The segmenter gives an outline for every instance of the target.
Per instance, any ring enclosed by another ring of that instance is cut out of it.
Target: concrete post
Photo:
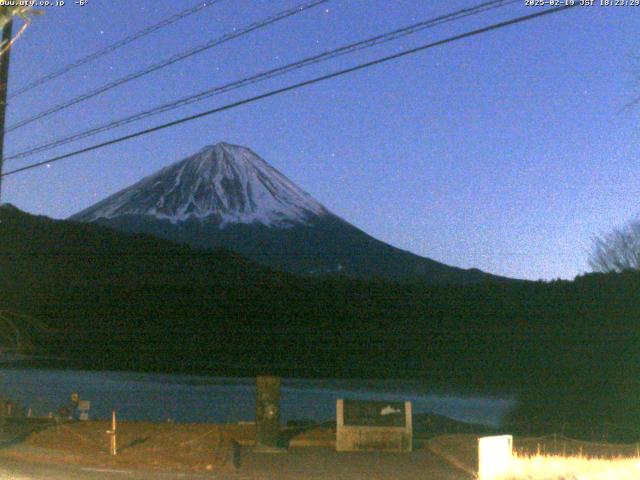
[[[279,446],[280,394],[281,378],[272,376],[259,376],[256,380],[256,447],[254,451],[268,453],[277,453],[285,451]]]
[[[513,437],[509,435],[482,437],[478,439],[478,480],[494,480],[502,478],[508,474],[511,464],[513,456]]]

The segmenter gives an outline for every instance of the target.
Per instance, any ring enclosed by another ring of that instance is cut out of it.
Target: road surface
[[[473,477],[453,466],[441,457],[426,449],[404,454],[400,453],[339,453],[327,448],[296,448],[282,454],[264,454],[254,453],[247,447],[242,450],[240,466],[235,473],[222,473],[198,474],[118,469],[93,468],[67,465],[38,464],[15,460],[4,456],[0,457],[0,480],[170,480],[174,479],[191,480],[301,480],[361,480],[405,480],[423,478],[431,480],[467,480]]]

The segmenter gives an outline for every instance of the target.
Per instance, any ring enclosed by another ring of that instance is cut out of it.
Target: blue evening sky
[[[592,236],[620,225],[637,214],[640,195],[638,109],[623,109],[640,91],[634,73],[640,70],[640,7],[595,7],[578,8],[464,40],[127,142],[4,179],[3,200],[30,212],[62,219],[159,169],[220,140],[248,146],[335,213],[384,242],[451,265],[528,279],[570,278],[588,270],[587,259]],[[35,144],[348,43],[480,2],[464,0],[333,0],[321,6],[198,55],[9,134],[6,139],[7,155]],[[197,2],[186,0],[91,0],[82,8],[67,0],[65,7],[48,7],[44,16],[36,18],[12,51],[9,91]],[[8,107],[8,125],[121,76],[300,3],[293,0],[223,0],[218,4],[15,99]],[[7,162],[5,170],[209,108],[353,64],[536,10],[520,4],[428,30],[398,41],[229,93],[28,159]]]

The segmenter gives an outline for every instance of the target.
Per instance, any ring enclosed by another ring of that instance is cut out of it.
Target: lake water
[[[251,378],[229,378],[183,375],[32,369],[0,369],[0,395],[8,397],[27,408],[31,407],[34,415],[44,415],[70,403],[71,393],[77,392],[81,398],[91,401],[90,418],[109,418],[112,410],[116,410],[120,420],[166,421],[170,419],[177,422],[233,423],[253,420],[255,409],[255,380]],[[506,413],[516,404],[509,396],[504,398],[429,393],[419,382],[399,380],[323,380],[283,379],[281,395],[281,418],[283,422],[302,419],[317,421],[335,420],[336,399],[341,398],[394,401],[408,400],[412,402],[414,414],[435,413],[462,421],[499,426]]]

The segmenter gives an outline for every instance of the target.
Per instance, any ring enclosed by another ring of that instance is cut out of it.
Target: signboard
[[[85,421],[89,420],[89,411],[91,407],[91,402],[86,400],[79,400],[77,406],[77,408],[79,412],[79,419]]]
[[[412,411],[410,402],[363,401],[338,399],[337,404],[337,426],[336,447],[337,451],[390,451],[407,452],[412,450]]]

